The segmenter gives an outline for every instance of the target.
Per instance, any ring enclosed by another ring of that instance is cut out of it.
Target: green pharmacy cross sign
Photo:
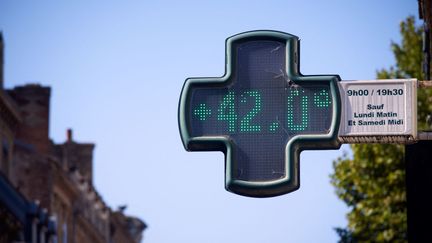
[[[181,138],[187,151],[222,151],[225,155],[225,186],[227,190],[240,195],[255,197],[271,197],[291,192],[299,188],[299,155],[302,150],[311,149],[337,149],[341,146],[337,139],[340,119],[340,111],[341,103],[338,89],[339,75],[302,75],[299,70],[299,40],[297,36],[275,31],[252,31],[229,37],[226,42],[226,70],[224,76],[217,78],[190,78],[186,80],[181,94],[179,106],[179,123]]]

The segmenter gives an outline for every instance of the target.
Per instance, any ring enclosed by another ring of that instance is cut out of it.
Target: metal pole
[[[432,210],[429,209],[432,202],[429,195],[432,187],[432,158],[431,154],[432,148],[432,141],[419,141],[418,143],[405,146],[406,154],[405,152],[406,174],[407,206],[408,242],[412,243],[421,242],[425,242],[425,239],[430,239],[430,220],[432,217]]]
[[[424,81],[418,81],[418,87],[421,88],[432,88],[432,81],[426,80]]]

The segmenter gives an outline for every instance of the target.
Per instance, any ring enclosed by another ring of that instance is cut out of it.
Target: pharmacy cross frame
[[[255,197],[268,197],[282,195],[298,189],[300,185],[299,170],[300,151],[307,150],[338,149],[342,143],[411,143],[425,137],[424,133],[417,134],[416,107],[418,81],[414,79],[366,81],[342,81],[338,75],[304,75],[300,74],[299,51],[299,38],[293,35],[276,31],[251,31],[232,36],[226,40],[226,64],[224,76],[216,78],[190,78],[186,80],[181,93],[178,114],[180,135],[185,149],[189,151],[222,151],[225,155],[225,186],[227,190],[240,195]]]

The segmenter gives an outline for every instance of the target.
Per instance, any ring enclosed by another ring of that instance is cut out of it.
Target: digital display
[[[338,135],[340,122],[341,102],[338,86],[340,79],[339,75],[301,75],[300,70],[300,57],[299,38],[291,34],[268,30],[260,30],[241,33],[230,37],[226,40],[226,60],[225,74],[221,77],[188,78],[185,82],[180,96],[178,118],[180,135],[186,151],[222,151],[225,156],[225,187],[228,191],[241,195],[255,197],[268,197],[277,196],[297,190],[300,185],[300,153],[304,150],[338,149],[341,145]],[[198,168],[198,173],[209,173]]]
[[[198,85],[191,91],[187,108],[187,124],[191,137],[207,137],[224,136],[234,144],[234,165],[233,178],[239,180],[257,182],[273,181],[286,176],[285,148],[289,140],[298,134],[325,134],[329,133],[332,120],[332,95],[329,83],[317,82],[298,82],[291,80],[286,72],[286,46],[285,42],[274,40],[238,42],[233,45],[234,66],[230,81],[223,83],[210,85],[206,84]]]

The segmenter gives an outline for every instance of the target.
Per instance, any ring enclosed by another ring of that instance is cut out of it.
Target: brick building
[[[73,140],[72,131],[68,129],[66,142],[59,144],[54,144],[49,137],[50,88],[35,84],[31,84],[7,90],[3,90],[3,40],[0,33],[0,140],[1,144],[0,157],[0,229],[0,243],[16,241],[28,242],[91,243],[141,242],[142,233],[146,226],[144,222],[137,218],[125,215],[123,210],[114,211],[108,207],[93,185],[93,152],[95,145],[90,143],[78,143]],[[16,203],[24,205],[20,208],[13,208]]]

